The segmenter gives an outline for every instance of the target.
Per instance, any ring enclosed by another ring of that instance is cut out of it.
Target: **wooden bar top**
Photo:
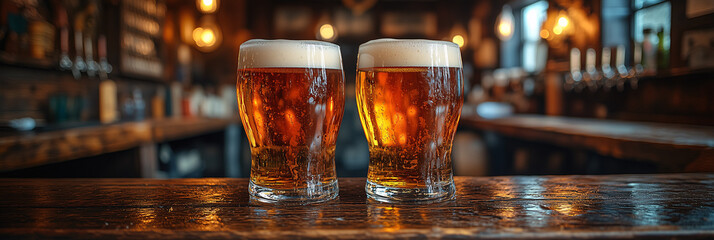
[[[677,171],[714,171],[714,127],[706,126],[611,120],[534,115],[516,115],[495,119],[485,119],[475,116],[462,116],[460,124],[465,127],[498,132],[503,135],[531,141],[544,142],[561,146],[588,149],[606,156],[651,161],[662,166],[662,170]]]
[[[285,206],[264,204],[249,200],[246,179],[188,179],[166,180],[128,179],[0,179],[0,239],[52,238],[73,239],[120,238],[139,239],[209,239],[238,238],[261,239],[272,238],[287,239],[308,238],[351,239],[381,238],[386,239],[431,239],[496,238],[519,239],[607,238],[614,239],[650,238],[665,239],[675,238],[714,239],[714,174],[669,174],[663,175],[547,176],[483,177],[456,177],[457,195],[453,201],[429,204],[384,204],[365,199],[364,178],[340,178],[340,199],[320,204],[304,206]]]

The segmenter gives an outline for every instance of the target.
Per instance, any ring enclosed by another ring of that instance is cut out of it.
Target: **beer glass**
[[[356,87],[357,102],[361,121],[369,146],[370,157],[366,187],[367,197],[384,202],[438,201],[453,198],[454,192],[451,158],[452,141],[457,127],[463,102],[462,83],[462,64],[459,47],[453,43],[444,41],[379,39],[362,44],[359,48]]]
[[[241,119],[251,147],[251,170],[249,190],[252,197],[262,202],[302,203],[319,202],[334,199],[338,193],[338,187],[334,164],[335,144],[344,109],[344,76],[339,45],[317,41],[273,40],[249,40],[240,46],[238,59],[237,96]]]

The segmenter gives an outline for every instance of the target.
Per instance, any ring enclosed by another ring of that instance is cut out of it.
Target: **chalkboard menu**
[[[163,44],[162,35],[162,24],[165,16],[166,6],[164,2],[160,0],[124,0],[121,4],[121,11],[120,20],[121,24],[120,51],[120,64],[121,72],[125,75],[134,76],[159,80],[163,79],[163,64],[161,58],[161,53]]]

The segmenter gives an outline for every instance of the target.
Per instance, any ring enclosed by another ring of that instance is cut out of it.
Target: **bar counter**
[[[42,132],[29,132],[21,134],[0,135],[0,172],[10,171],[61,162],[134,148],[161,142],[191,137],[223,130],[231,124],[240,124],[237,117],[227,119],[211,118],[200,118],[169,118],[158,120],[149,120],[108,124],[99,124],[81,127]],[[150,162],[156,159],[150,159],[143,162]]]
[[[340,196],[337,200],[310,206],[284,206],[265,204],[249,200],[247,191],[248,179],[187,179],[167,180],[145,179],[0,179],[0,239],[54,238],[71,239],[121,238],[138,239],[212,239],[235,238],[263,239],[267,238],[294,239],[326,238],[333,239],[431,239],[496,238],[519,239],[607,238],[612,239],[650,238],[663,239],[714,239],[714,174],[659,174],[655,175],[602,175],[483,177],[456,177],[457,195],[454,200],[429,204],[384,204],[365,199],[364,178],[340,178]]]
[[[595,152],[602,155],[617,158],[633,159],[650,162],[656,164],[662,172],[685,172],[714,171],[714,127],[708,126],[612,120],[553,116],[531,115],[522,114],[507,117],[492,119],[485,119],[471,115],[462,116],[460,123],[463,127],[485,131],[492,131],[503,135],[522,140],[553,144],[559,146],[575,149],[582,149]]]

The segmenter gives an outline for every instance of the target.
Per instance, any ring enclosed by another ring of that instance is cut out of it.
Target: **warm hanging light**
[[[199,26],[194,29],[192,33],[192,37],[196,46],[197,46],[199,50],[205,52],[209,52],[215,50],[220,44],[222,40],[222,34],[218,26],[216,25],[215,20],[212,15],[208,15],[203,17],[199,23]]]
[[[219,0],[197,0],[196,2],[198,10],[205,14],[212,13],[214,13],[218,8],[219,4]]]
[[[452,42],[456,44],[461,48],[465,45],[465,40],[463,36],[458,34],[452,37]]]
[[[556,22],[553,27],[553,30],[552,30],[555,35],[560,35],[567,31],[569,26],[570,22],[567,15],[564,11],[560,11],[557,18]]]
[[[467,44],[468,33],[467,32],[463,25],[459,23],[456,23],[452,28],[450,32],[451,37],[450,41],[456,44],[461,48],[463,49]]]
[[[503,41],[507,41],[512,37],[515,26],[514,25],[514,17],[511,9],[509,5],[503,5],[502,11],[499,15],[496,20],[496,33],[499,39]]]
[[[204,28],[199,27],[195,29],[194,28],[193,34],[194,42],[195,40],[197,46],[202,47],[212,47],[216,42],[216,38],[215,34],[213,30],[209,28],[204,29]]]
[[[329,41],[334,39],[335,37],[335,32],[334,27],[330,24],[324,24],[320,26],[319,31],[319,35],[320,39]]]
[[[338,36],[338,31],[332,23],[331,18],[328,13],[323,13],[318,22],[315,35],[316,35],[316,39],[325,41],[329,41],[332,42],[336,40]]]
[[[558,25],[562,27],[567,27],[569,21],[568,20],[565,16],[561,16],[558,20]]]

